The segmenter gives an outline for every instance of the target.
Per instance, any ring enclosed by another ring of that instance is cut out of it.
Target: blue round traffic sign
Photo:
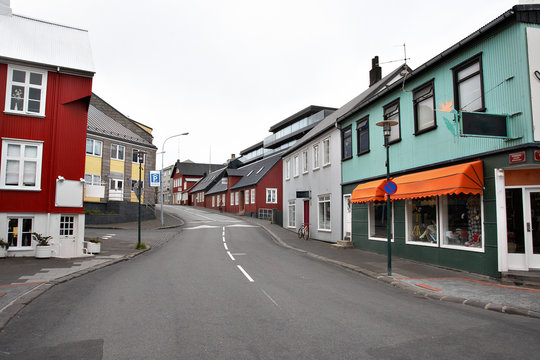
[[[397,185],[395,182],[391,181],[386,181],[384,184],[384,190],[386,194],[390,195],[394,194],[397,190]]]

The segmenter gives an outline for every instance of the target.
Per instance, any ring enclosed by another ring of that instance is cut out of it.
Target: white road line
[[[226,240],[224,236],[222,239],[223,239],[223,242],[227,241]]]
[[[261,289],[261,290],[265,295],[275,306],[279,307],[279,305],[277,303],[265,290]]]
[[[239,265],[237,265],[238,269],[243,273],[250,282],[254,282],[254,281],[246,271]]]
[[[231,260],[235,261],[235,258],[233,256],[230,252],[231,251],[227,251],[227,254],[230,256]]]
[[[223,243],[225,250],[229,250],[226,243],[225,242]]]

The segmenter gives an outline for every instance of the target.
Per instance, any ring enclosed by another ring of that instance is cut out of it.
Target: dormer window
[[[45,71],[22,67],[15,67],[8,65],[8,72],[5,107],[5,112],[10,113],[45,117],[45,105],[47,76],[47,72]]]

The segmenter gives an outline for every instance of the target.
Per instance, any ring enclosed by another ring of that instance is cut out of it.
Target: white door
[[[63,257],[74,257],[78,255],[76,248],[76,244],[77,230],[76,223],[77,217],[72,215],[60,215],[59,232],[59,237],[60,243],[58,256]]]
[[[344,195],[343,200],[343,234],[344,240],[352,240],[352,211],[351,200],[351,196],[350,194],[348,195]]]
[[[540,188],[534,188],[528,189],[516,188],[516,189],[506,189],[507,228],[508,254],[508,266],[509,270],[521,270],[540,269]]]
[[[109,196],[109,200],[112,201],[122,201],[123,199],[123,180],[115,179],[111,179],[110,181]]]

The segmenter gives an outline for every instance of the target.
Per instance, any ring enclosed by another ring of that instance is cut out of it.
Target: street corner
[[[536,313],[540,312],[540,290],[522,287],[502,285],[498,283],[473,279],[462,277],[442,277],[438,278],[399,278],[395,279],[410,288],[415,289],[422,293],[427,297],[433,299],[465,304],[495,310],[499,308],[501,312],[508,312],[503,309],[511,308],[524,310],[522,312],[532,312]]]

